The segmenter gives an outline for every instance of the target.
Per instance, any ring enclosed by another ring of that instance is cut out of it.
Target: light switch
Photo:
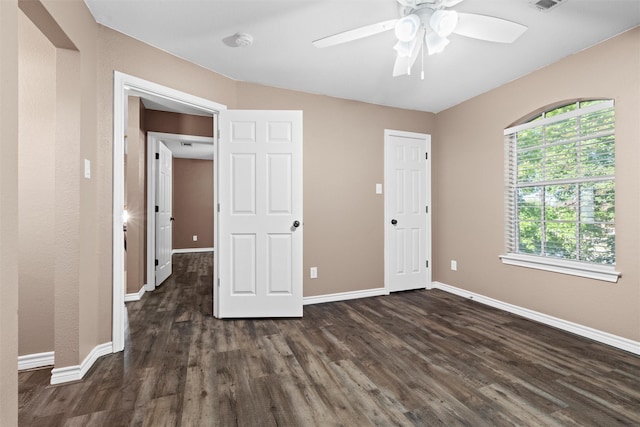
[[[90,160],[86,159],[84,159],[84,178],[89,179],[90,179],[91,175],[91,171]]]
[[[382,194],[382,185],[381,183],[377,183],[376,186],[376,194]]]
[[[318,275],[317,267],[311,267],[310,270],[310,277],[311,279],[315,279],[319,276]]]
[[[193,235],[193,240],[194,242],[198,240],[198,236],[197,235]]]

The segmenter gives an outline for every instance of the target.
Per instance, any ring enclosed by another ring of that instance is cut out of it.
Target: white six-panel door
[[[386,130],[385,135],[385,276],[386,288],[390,292],[414,289],[427,287],[430,281],[430,215],[429,211],[430,197],[430,160],[428,156],[430,141],[429,135]]]
[[[158,286],[172,274],[172,223],[171,219],[172,213],[172,153],[166,145],[161,142],[158,145],[158,157],[157,161],[156,198],[156,204],[157,208],[155,224],[156,226],[156,256],[157,262],[155,278],[155,285]]]
[[[302,111],[241,111],[227,110],[220,113],[219,174],[219,238],[216,254],[219,258],[219,317],[298,317],[302,315]]]

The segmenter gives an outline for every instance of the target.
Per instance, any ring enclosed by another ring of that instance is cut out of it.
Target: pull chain
[[[421,80],[424,80],[424,47],[425,43],[424,39],[423,39],[421,47],[421,59],[422,65],[421,76]]]

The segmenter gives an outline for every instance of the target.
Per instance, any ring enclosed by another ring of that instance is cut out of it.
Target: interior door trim
[[[113,97],[114,101],[113,120],[113,164],[112,246],[112,352],[118,352],[124,350],[125,340],[125,321],[124,254],[123,216],[124,204],[124,152],[125,134],[127,119],[127,103],[129,95],[165,101],[187,108],[195,109],[214,116],[214,132],[217,126],[215,118],[217,113],[222,110],[226,110],[226,106],[215,102],[114,70]],[[217,228],[217,217],[214,209],[214,229]],[[212,284],[214,291],[214,302],[217,297],[217,287]],[[217,257],[214,257],[214,268],[217,272]],[[216,233],[213,239],[218,238]]]
[[[387,201],[387,194],[391,190],[385,187],[388,181],[387,170],[387,148],[392,136],[419,139],[424,139],[426,143],[427,153],[427,158],[425,159],[427,172],[426,179],[426,195],[427,215],[426,234],[425,232],[428,268],[427,269],[427,279],[425,284],[425,288],[431,287],[432,278],[432,235],[431,216],[432,212],[431,203],[431,178],[430,174],[431,168],[431,135],[427,134],[386,129],[384,131],[384,181],[385,185],[384,192],[384,222],[383,226],[384,240],[384,286],[385,294],[389,295],[391,291],[390,280],[390,273],[388,270],[390,253],[386,229],[387,224],[392,218],[388,212]]]

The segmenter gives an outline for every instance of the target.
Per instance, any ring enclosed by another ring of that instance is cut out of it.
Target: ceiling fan
[[[424,57],[425,45],[429,56],[443,51],[450,42],[448,38],[452,33],[468,37],[492,42],[505,43],[512,43],[526,31],[527,27],[521,24],[497,17],[468,13],[458,12],[449,9],[464,0],[397,0],[399,4],[400,18],[388,20],[350,30],[313,41],[314,45],[319,48],[328,47],[367,37],[393,29],[398,40],[393,49],[397,52],[393,72],[393,77],[411,73],[411,69],[420,53]],[[421,77],[424,78],[424,70]]]

